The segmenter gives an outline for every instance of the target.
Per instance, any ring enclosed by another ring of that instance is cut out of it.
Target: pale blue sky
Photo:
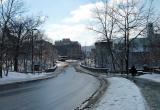
[[[29,8],[30,12],[35,14],[40,13],[43,15],[48,16],[47,24],[48,23],[57,23],[61,22],[62,19],[67,17],[69,16],[71,11],[75,10],[81,5],[87,4],[92,2],[90,1],[92,0],[26,0],[27,2],[27,8]]]
[[[24,0],[26,3],[30,13],[35,14],[35,15],[38,14],[44,16],[48,16],[48,18],[44,26],[44,30],[46,31],[47,36],[53,40],[53,41],[62,39],[63,38],[69,38],[72,40],[77,40],[83,45],[92,45],[97,39],[95,34],[86,29],[86,24],[82,23],[85,21],[89,21],[87,20],[91,19],[91,10],[95,4],[92,1],[94,0]],[[154,0],[154,7],[155,5],[158,12],[160,9],[160,0]]]

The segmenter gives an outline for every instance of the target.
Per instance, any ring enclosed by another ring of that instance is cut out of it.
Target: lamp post
[[[32,52],[31,59],[32,57],[31,62],[31,69],[33,74],[34,72],[34,31],[37,31],[37,29],[32,29],[31,33],[32,31],[31,35],[33,36],[31,37],[32,39],[31,38],[32,44],[32,51],[31,49]]]

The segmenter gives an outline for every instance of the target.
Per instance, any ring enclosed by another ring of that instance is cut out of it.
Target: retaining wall
[[[108,73],[108,70],[110,69],[106,68],[98,68],[90,67],[80,64],[80,66],[92,72],[104,73]]]

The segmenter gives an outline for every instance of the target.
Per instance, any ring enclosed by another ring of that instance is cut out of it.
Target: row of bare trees
[[[92,25],[89,29],[95,32],[108,42],[112,42],[113,40],[117,38],[122,39],[118,42],[122,44],[123,41],[123,45],[121,48],[121,53],[123,54],[116,54],[115,49],[114,51],[110,44],[108,46],[112,60],[113,69],[116,70],[117,66],[116,65],[122,70],[124,65],[126,73],[129,74],[129,69],[128,71],[129,65],[130,48],[132,41],[133,41],[137,38],[141,36],[141,37],[145,35],[147,29],[146,25],[151,22],[155,24],[157,24],[159,20],[159,17],[157,13],[155,13],[153,6],[153,0],[120,0],[116,2],[110,2],[113,0],[103,0],[105,1],[101,1],[101,5],[96,5],[94,11],[93,9],[94,14],[94,18],[93,23],[97,25]],[[121,63],[118,62],[121,61]],[[106,43],[109,44],[111,43]]]
[[[20,53],[20,48],[23,46],[24,42],[31,42],[29,43],[33,45],[33,41],[37,39],[41,39],[42,37],[42,35],[39,29],[39,28],[43,23],[45,21],[40,18],[42,17],[38,17],[30,16],[26,14],[26,10],[24,4],[25,3],[21,0],[0,0],[0,77],[4,76],[3,75],[4,68],[7,68],[7,71],[8,71],[9,65],[11,68],[13,63],[14,71],[19,71],[18,66],[19,59],[21,52]],[[28,52],[30,47],[28,45]],[[7,72],[6,76],[9,73]]]

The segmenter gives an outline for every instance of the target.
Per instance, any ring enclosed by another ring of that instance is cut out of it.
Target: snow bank
[[[150,80],[155,82],[159,82],[160,84],[160,74],[153,73],[151,74],[145,74],[137,77],[137,78],[141,78]]]
[[[22,73],[14,72],[10,72],[9,71],[8,76],[3,76],[3,78],[0,78],[0,85],[9,84],[17,82],[21,82],[35,80],[46,78],[49,76],[52,76],[53,72],[47,72],[49,73],[44,72],[40,73],[33,73],[35,74],[27,73],[28,74]],[[57,67],[58,67],[62,68],[68,65],[68,63],[64,62],[57,62],[57,65],[56,63]],[[55,67],[51,68],[53,69],[56,68],[56,65]]]
[[[8,76],[3,76],[3,78],[0,78],[0,85],[4,84],[8,84],[11,83],[24,81],[31,80],[38,78],[41,78],[46,76],[50,73],[37,73],[33,74],[29,73],[25,74],[25,73],[11,72],[10,72],[9,71]]]
[[[135,84],[128,80],[124,78],[123,78],[111,77],[113,78],[108,78],[109,86],[105,94],[102,99],[97,105],[95,109],[96,110],[145,110],[147,109],[145,101],[141,94],[140,90],[139,89]]]

